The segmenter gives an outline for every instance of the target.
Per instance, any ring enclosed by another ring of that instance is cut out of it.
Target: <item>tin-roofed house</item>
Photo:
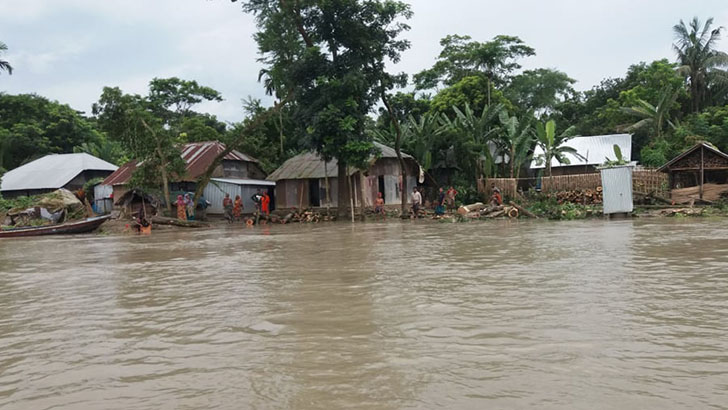
[[[204,193],[207,198],[213,205],[210,212],[214,214],[217,204],[213,201],[217,198],[220,185],[231,189],[229,193],[234,197],[237,190],[230,187],[248,186],[252,189],[270,189],[269,195],[273,196],[273,188],[271,183],[265,180],[266,174],[260,166],[258,160],[237,150],[234,150],[225,156],[222,162],[213,172],[211,181]],[[176,176],[170,183],[170,193],[195,192],[197,178],[201,176],[220,153],[227,149],[223,143],[216,141],[186,143],[181,150],[181,156],[185,163],[185,175]],[[113,198],[121,198],[125,192],[131,189],[128,185],[133,173],[139,165],[137,161],[130,161],[104,180],[101,184],[111,186]],[[207,197],[209,193],[212,198]]]
[[[280,167],[268,176],[268,180],[275,181],[277,206],[281,208],[338,207],[338,164],[335,159],[325,163],[316,153],[306,152],[289,159]],[[378,192],[382,192],[386,206],[401,204],[401,178],[400,169],[395,150],[390,147],[374,142],[380,153],[372,158],[369,168],[362,171],[352,168],[348,174],[354,182],[353,187],[356,206],[361,206],[362,194],[365,206],[372,206]],[[402,153],[407,167],[407,188],[416,186],[421,167],[412,156]],[[328,196],[327,193],[327,178],[328,180]]]
[[[564,145],[575,149],[579,157],[569,153],[564,154],[569,159],[569,163],[560,163],[557,159],[553,159],[551,165],[552,176],[599,173],[597,168],[608,160],[612,161],[617,160],[614,150],[614,145],[618,145],[624,158],[627,162],[631,162],[632,140],[631,134],[611,134],[613,135],[589,136],[575,137],[568,140]],[[546,165],[543,161],[539,162],[536,158],[544,153],[543,149],[537,145],[534,150],[533,159],[530,166],[531,173],[535,174],[545,169]]]
[[[9,171],[4,174],[0,186],[0,191],[4,197],[9,198],[42,194],[64,188],[73,191],[83,188],[85,183],[94,179],[107,177],[117,170],[117,166],[86,153],[74,153],[72,154],[53,154],[45,156]]]

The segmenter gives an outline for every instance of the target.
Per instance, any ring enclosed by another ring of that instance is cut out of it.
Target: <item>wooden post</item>
[[[351,218],[351,222],[353,223],[355,222],[354,205],[354,190],[352,186],[352,180],[353,176],[349,176],[349,169],[347,166],[347,182],[349,193],[350,198]]]
[[[366,188],[365,184],[366,182],[366,178],[363,173],[363,171],[358,172],[360,177],[359,177],[361,196],[361,207],[360,205],[361,213],[361,220],[364,221],[365,219],[365,209],[367,205],[366,202]]]
[[[702,201],[703,197],[704,175],[704,147],[705,146],[701,145],[701,153],[700,174],[700,184],[699,197]]]

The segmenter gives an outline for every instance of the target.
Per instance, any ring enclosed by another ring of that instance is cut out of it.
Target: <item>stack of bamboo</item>
[[[555,198],[559,204],[568,203],[582,204],[584,205],[601,204],[603,201],[603,196],[602,187],[600,186],[595,189],[572,190],[555,192],[557,193],[548,194],[548,198]]]
[[[687,204],[691,202],[699,200],[700,196],[700,187],[698,186],[693,187],[677,189],[672,190],[672,194],[671,197],[673,202],[679,204]],[[703,200],[712,202],[728,196],[728,184],[715,184],[709,183],[703,185]]]

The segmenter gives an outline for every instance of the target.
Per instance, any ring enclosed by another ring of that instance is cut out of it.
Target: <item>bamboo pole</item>
[[[704,179],[704,146],[701,145],[701,153],[700,174],[700,186],[699,197],[702,201],[703,197]]]
[[[350,200],[351,218],[351,222],[354,223],[355,222],[354,207],[354,191],[352,185],[352,177],[348,176],[349,172],[349,167],[347,167],[347,183],[349,192]]]

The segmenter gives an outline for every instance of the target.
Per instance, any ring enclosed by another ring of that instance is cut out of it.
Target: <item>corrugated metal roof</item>
[[[201,175],[220,153],[227,148],[223,143],[216,141],[208,141],[185,144],[182,148],[181,155],[186,164],[186,174],[183,180],[194,180]],[[134,171],[138,165],[136,161],[130,161],[117,170],[114,174],[110,175],[103,183],[107,185],[124,185],[129,181]],[[242,161],[258,163],[258,159],[234,150],[224,157],[225,160]]]
[[[109,185],[113,186],[118,185],[123,185],[128,182],[137,166],[137,160],[133,160],[123,165],[105,179],[102,183],[104,185]]]
[[[613,147],[615,144],[619,146],[623,156],[627,162],[631,161],[632,137],[630,134],[615,134],[611,135],[575,137],[567,141],[564,145],[573,148],[586,159],[578,158],[570,154],[565,154],[571,164],[562,164],[553,158],[551,165],[553,168],[565,166],[592,165],[599,165],[605,163],[607,159],[612,160],[616,160]],[[535,158],[531,164],[531,169],[541,169],[545,168],[545,163],[538,164]],[[534,158],[543,154],[543,149],[537,145],[534,151]]]
[[[275,181],[285,179],[312,179],[338,176],[338,163],[336,159],[329,161],[324,168],[324,162],[317,153],[311,152],[306,152],[293,157],[288,160],[271,174],[266,178],[271,181]],[[374,141],[375,146],[380,152],[379,158],[396,158],[396,151],[392,148]],[[403,158],[412,159],[413,157],[403,152],[402,153]],[[351,169],[349,175],[355,174],[356,170]]]
[[[216,141],[208,141],[206,142],[189,143],[184,145],[181,155],[186,164],[187,178],[191,179],[195,179],[199,176],[204,173],[207,168],[218,155],[227,148],[223,143]],[[250,156],[235,150],[224,157],[225,160],[242,161],[258,163],[258,160]]]
[[[115,171],[119,167],[86,153],[75,153],[73,154],[54,154],[48,155],[14,169],[4,174],[2,178],[1,191],[46,189],[56,189],[64,186],[83,171]]]
[[[266,180],[248,179],[243,179],[221,178],[211,178],[211,181],[213,181],[238,185],[250,185],[271,186],[275,186],[275,182],[270,181]]]

